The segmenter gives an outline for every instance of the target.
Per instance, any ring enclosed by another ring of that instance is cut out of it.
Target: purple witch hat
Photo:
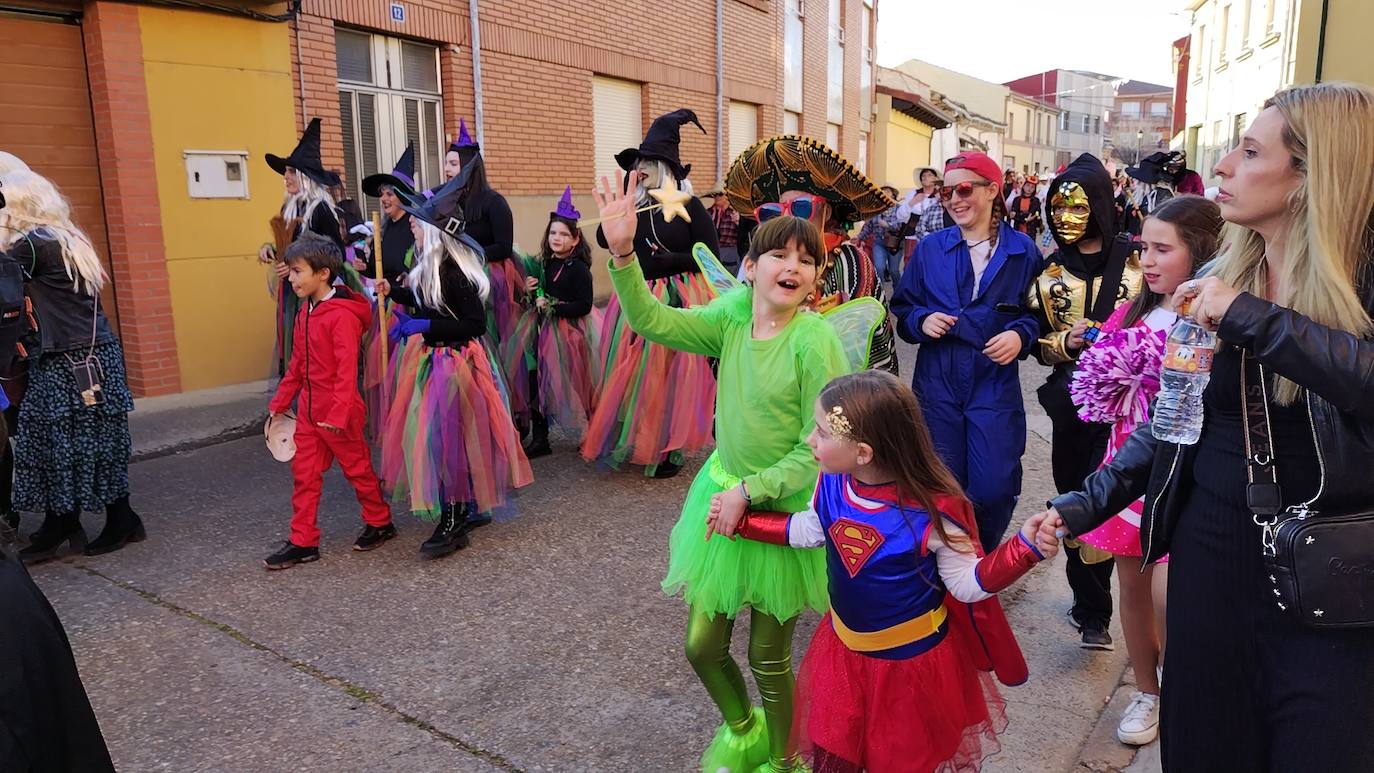
[[[470,134],[464,119],[460,118],[460,124],[457,138],[452,142],[449,148],[450,151],[460,151],[466,149],[480,150],[478,143],[474,140]]]
[[[555,210],[551,214],[551,218],[564,218],[575,222],[580,220],[580,213],[573,204],[571,190],[570,186],[566,186]]]

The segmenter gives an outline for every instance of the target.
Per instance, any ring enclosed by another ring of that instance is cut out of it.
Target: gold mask
[[[1050,213],[1055,232],[1068,244],[1072,244],[1083,238],[1086,233],[1091,215],[1091,208],[1086,192],[1077,182],[1067,181],[1058,185],[1050,200]]]

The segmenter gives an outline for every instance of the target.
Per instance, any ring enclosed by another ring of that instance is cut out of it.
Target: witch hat
[[[395,164],[394,168],[390,174],[382,173],[367,176],[362,181],[363,191],[368,195],[376,197],[380,196],[382,186],[389,186],[398,191],[413,195],[416,189],[415,177],[414,152],[413,143],[410,143]]]
[[[1128,176],[1147,184],[1153,184],[1163,181],[1172,181],[1172,176],[1165,170],[1170,158],[1170,154],[1162,152],[1155,152],[1139,160],[1138,165],[1127,168],[1126,172]]]
[[[550,215],[551,219],[556,218],[564,218],[575,222],[580,220],[580,213],[573,204],[571,190],[570,186],[567,186],[560,199],[555,210]]]
[[[652,123],[639,148],[628,148],[616,154],[615,159],[620,167],[627,171],[632,171],[640,159],[663,161],[669,165],[677,179],[683,179],[689,175],[691,167],[681,163],[679,152],[680,136],[680,127],[688,123],[693,123],[705,133],[707,133],[694,112],[689,109],[683,108],[658,117]]]
[[[400,195],[400,207],[414,217],[457,239],[476,252],[479,256],[484,254],[484,249],[466,231],[466,220],[462,205],[468,194],[472,165],[465,164],[455,177],[430,193],[424,194],[409,193]]]
[[[279,174],[284,175],[287,167],[293,168],[320,184],[329,187],[339,185],[341,181],[337,174],[325,170],[321,161],[320,143],[321,119],[317,117],[311,119],[295,149],[285,159],[270,153],[264,155],[268,165]]]
[[[449,148],[450,151],[459,151],[467,149],[471,149],[475,152],[480,152],[480,146],[471,136],[464,119],[460,118],[460,124],[457,138],[453,140]]]

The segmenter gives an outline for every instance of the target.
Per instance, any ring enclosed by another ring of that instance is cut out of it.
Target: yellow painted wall
[[[881,185],[892,185],[900,191],[907,191],[913,187],[913,172],[917,167],[930,166],[930,146],[933,128],[891,109],[891,96],[879,94],[877,117],[874,134],[876,141],[874,157],[875,182]]]
[[[1369,51],[1369,31],[1374,28],[1374,4],[1366,0],[1329,0],[1322,77],[1323,81],[1353,81],[1374,86],[1374,58]],[[1295,71],[1295,83],[1311,83],[1315,77],[1322,4],[1319,0],[1306,0],[1300,3],[1298,31],[1298,47]]]
[[[156,169],[182,387],[187,391],[266,378],[270,371],[274,334],[273,305],[266,292],[266,271],[255,259],[260,245],[271,238],[268,221],[279,209],[284,192],[282,180],[263,160],[264,153],[288,154],[296,141],[288,26],[196,11],[141,7],[140,22]],[[246,151],[250,199],[193,199],[189,197],[183,154],[185,150]]]

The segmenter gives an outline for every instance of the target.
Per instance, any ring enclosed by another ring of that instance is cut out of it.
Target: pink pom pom
[[[1079,407],[1078,416],[1085,421],[1103,423],[1125,422],[1136,425],[1147,418],[1150,404],[1160,388],[1159,374],[1165,339],[1164,332],[1153,332],[1141,327],[1131,327],[1104,335],[1081,355],[1070,386],[1071,400]]]

